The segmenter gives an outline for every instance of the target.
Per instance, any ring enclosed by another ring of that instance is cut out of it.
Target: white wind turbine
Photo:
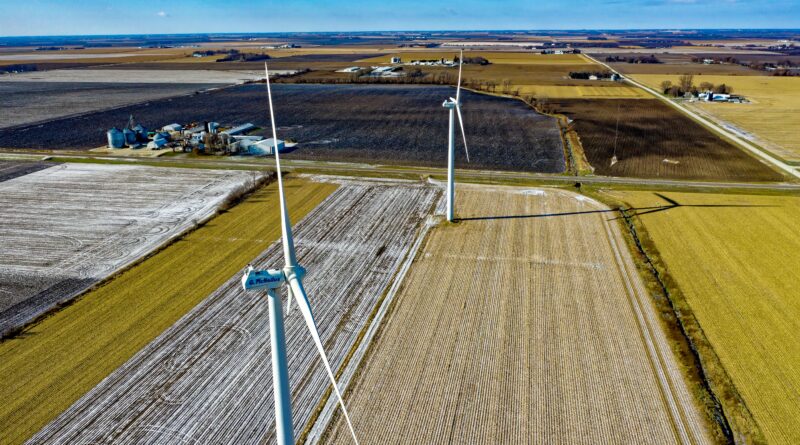
[[[294,444],[289,381],[281,299],[275,290],[287,283],[288,307],[291,307],[291,298],[295,298],[330,379],[355,443],[359,444],[322,344],[302,280],[306,270],[297,263],[289,217],[284,193],[279,155],[268,68],[265,62],[266,81],[272,130],[278,182],[281,220],[282,242],[285,261],[284,269],[271,269],[264,271],[258,271],[249,266],[242,278],[242,284],[245,290],[254,290],[267,289],[269,300],[270,324],[277,441],[280,445]]]
[[[456,97],[445,100],[442,107],[449,109],[448,157],[447,207],[447,220],[451,222],[454,220],[454,168],[455,146],[455,114],[457,114],[462,134],[467,160],[469,163],[469,157],[464,126],[460,106],[460,89],[463,59],[463,49],[459,58],[459,71]]]

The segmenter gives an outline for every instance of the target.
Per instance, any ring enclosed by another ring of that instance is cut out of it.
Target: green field
[[[277,184],[271,184],[255,193],[238,205],[101,286],[12,339],[0,343],[0,371],[3,381],[0,392],[0,445],[21,444],[87,392],[236,273],[280,236]],[[337,185],[290,179],[285,183],[292,221],[298,221],[336,189]]]
[[[679,193],[663,193],[667,198],[681,204],[677,206],[651,192],[607,192],[612,196],[630,204],[647,232],[674,282],[690,307],[709,343],[768,442],[772,444],[795,444],[800,442],[800,301],[797,284],[800,277],[800,197]]]

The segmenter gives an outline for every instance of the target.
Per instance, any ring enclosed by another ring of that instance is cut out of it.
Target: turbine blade
[[[464,147],[468,163],[469,162],[470,162],[469,158],[469,154],[467,144],[466,135],[459,103],[457,101],[455,107],[461,130],[464,143]]]
[[[287,305],[285,314],[288,315],[290,312],[293,298],[293,294],[291,286],[287,286]]]
[[[269,110],[273,136],[273,148],[275,156],[278,183],[281,218],[282,241],[285,261],[287,266],[292,267],[296,265],[296,258],[291,229],[291,223],[289,219],[286,203],[282,179],[282,174],[278,149],[276,126],[271,91],[271,87],[267,62],[265,62],[265,71],[269,105]]]
[[[292,273],[289,278],[289,285],[297,301],[300,311],[303,316],[316,347],[319,353],[332,385],[335,392],[354,441],[358,445],[358,441],[347,410],[337,384],[318,332],[311,308],[301,281]]]
[[[460,90],[462,73],[463,55],[463,50],[461,50],[459,58],[459,70],[457,88],[456,100],[457,104],[460,97]]]

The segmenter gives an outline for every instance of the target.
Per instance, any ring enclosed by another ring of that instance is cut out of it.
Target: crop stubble
[[[649,178],[738,181],[780,181],[782,177],[763,163],[712,133],[676,110],[658,100],[561,100],[554,104],[556,110],[572,119],[587,158],[598,175]],[[619,129],[616,144],[617,163],[611,166],[611,159],[615,152],[615,132],[618,117]]]
[[[525,189],[460,187],[459,215],[468,217],[457,224],[435,228],[407,276],[391,310],[346,398],[357,430],[365,443],[461,443],[643,443],[708,442],[706,426],[688,391],[615,222],[613,212],[583,197],[557,190],[529,190]],[[346,429],[338,415],[326,439],[332,443],[347,443]]]
[[[251,178],[247,172],[179,169],[159,169],[146,167],[85,164],[63,164],[0,183],[0,244],[0,333],[4,333],[29,321],[58,303],[66,301],[103,278],[111,274],[214,213],[225,198],[234,188],[245,184]]]
[[[613,192],[615,196],[637,207],[665,206],[665,210],[639,216],[671,275],[681,290],[710,343],[769,443],[800,443],[800,399],[800,369],[796,366],[800,359],[800,305],[797,298],[797,288],[800,245],[798,240],[800,201],[797,197],[674,193],[667,196],[682,206],[666,209],[671,205],[651,192]]]
[[[204,443],[251,443],[275,440],[267,304],[265,296],[244,292],[237,274],[204,301],[35,436],[29,443],[109,443],[115,439],[170,444],[178,441]],[[426,214],[441,194],[436,188],[419,183],[343,181],[338,189],[294,228],[299,260],[309,271],[305,282],[324,344],[335,370],[340,365],[356,339],[373,307],[409,250]],[[296,434],[302,430],[329,384],[296,307],[286,319],[286,332]],[[279,243],[274,243],[253,262],[258,267],[279,267],[283,262]]]
[[[48,423],[193,308],[261,252],[264,246],[280,236],[277,189],[274,183],[257,191],[242,202],[96,289],[28,329],[22,335],[0,343],[0,372],[4,383],[0,387],[0,431],[0,443],[21,444]],[[288,198],[293,204],[290,211],[293,220],[300,220],[337,188],[336,184],[289,179],[285,183]]]
[[[278,136],[299,140],[298,147],[286,155],[287,158],[435,166],[445,165],[447,153],[447,111],[441,107],[442,101],[455,93],[452,87],[377,85],[293,85],[277,84],[273,89],[276,106],[280,110]],[[41,128],[19,127],[13,130],[0,130],[0,147],[39,148],[92,148],[104,144],[106,128],[125,122],[131,113],[147,126],[158,127],[171,123],[211,120],[230,125],[251,122],[263,128],[269,128],[268,117],[264,110],[265,86],[253,84],[196,95],[156,101],[78,117],[47,122]],[[535,112],[520,101],[463,91],[462,96],[465,125],[472,161],[468,163],[460,150],[455,162],[458,168],[485,168],[556,173],[565,170],[564,154],[556,119]]]

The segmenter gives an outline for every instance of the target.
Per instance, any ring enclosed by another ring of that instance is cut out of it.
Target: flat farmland
[[[0,388],[0,444],[22,444],[188,312],[240,270],[280,235],[276,187],[274,183],[260,189],[234,207],[122,273],[102,286],[88,292],[71,304],[25,330],[23,334],[0,343],[0,371],[4,382]],[[336,184],[290,179],[286,181],[287,199],[292,202],[291,217],[299,221],[337,188]]]
[[[544,55],[537,53],[467,51],[465,57],[484,57],[492,63],[484,66],[470,64],[463,67],[465,82],[473,81],[478,82],[493,81],[498,85],[496,91],[501,93],[503,82],[510,82],[513,90],[519,90],[521,95],[532,95],[545,96],[550,98],[617,97],[629,98],[648,97],[644,91],[616,82],[594,81],[569,78],[569,73],[575,71],[600,71],[604,69],[582,55],[567,54],[563,55]],[[421,59],[453,58],[458,55],[458,50],[430,52],[403,52],[392,54],[406,61]],[[387,55],[363,60],[359,62],[387,64],[391,55]],[[435,73],[443,71],[456,75],[455,69],[434,68],[422,67],[423,70]],[[415,69],[413,66],[405,69]]]
[[[519,87],[521,95],[530,95],[558,100],[559,99],[647,99],[651,97],[648,93],[637,87],[633,87],[620,84],[611,84],[610,82],[598,81],[586,81],[586,85],[574,85],[570,86],[564,85],[523,85]]]
[[[62,164],[0,183],[0,283],[0,333],[5,333],[31,320],[57,304],[66,301],[193,226],[195,222],[211,216],[235,188],[243,186],[251,180],[248,172],[156,168],[83,164]]]
[[[280,110],[278,134],[279,138],[293,138],[299,142],[297,149],[287,154],[287,158],[432,166],[446,165],[448,112],[441,106],[442,101],[456,92],[450,87],[369,85],[292,85],[280,84],[273,87],[276,109]],[[13,130],[0,130],[0,147],[63,148],[91,148],[104,144],[106,129],[125,121],[131,113],[144,123],[155,126],[176,122],[212,120],[229,124],[251,122],[266,129],[268,125],[265,109],[265,86],[253,84],[240,86],[196,95],[158,101],[44,123],[34,131],[29,127],[19,127]],[[524,102],[464,91],[463,96],[463,112],[472,161],[468,164],[460,146],[456,161],[458,168],[482,168],[557,173],[565,170],[564,152],[555,118],[535,113]]]
[[[28,443],[114,443],[118,441],[157,444],[192,443],[268,443],[274,441],[274,416],[267,298],[242,291],[238,272],[212,293],[205,300],[40,431]],[[400,265],[414,256],[410,251],[441,194],[437,187],[417,182],[363,181],[335,180],[338,188],[294,227],[299,261],[309,270],[305,282],[320,332],[334,370],[340,367]],[[328,380],[297,307],[286,318],[287,349],[292,390],[295,433],[302,431],[328,387]],[[276,267],[284,263],[279,242],[269,244],[259,243],[264,251],[253,260],[256,267]]]
[[[664,211],[642,213],[638,216],[675,283],[691,308],[704,333],[767,440],[770,444],[794,444],[800,442],[800,369],[797,365],[800,361],[800,303],[797,291],[800,261],[800,242],[796,235],[800,229],[800,198],[787,196],[756,196],[688,193],[664,193],[679,205],[675,206],[650,192],[608,192],[636,208],[663,206]]]
[[[657,100],[561,100],[554,103],[555,109],[573,120],[588,160],[598,175],[648,178],[764,182],[781,180],[782,176],[746,153],[715,135],[678,111]],[[615,128],[619,115],[619,129],[615,152],[619,162],[612,166],[611,160],[615,150]]]
[[[398,292],[356,376],[350,383],[345,398],[362,443],[611,443],[707,443],[712,440],[703,417],[684,382],[661,327],[659,319],[630,256],[612,210],[584,197],[566,191],[459,185],[457,214],[462,220],[433,228]],[[348,443],[346,428],[337,414],[322,443]]]
[[[694,63],[692,59],[735,57],[740,60],[761,60],[758,56],[751,57],[726,54],[663,54],[655,51],[651,53],[662,63],[655,64],[618,62],[607,62],[609,66],[623,74],[691,74],[695,75],[706,74],[747,75],[753,76],[767,73],[755,70],[736,64],[710,64]],[[612,54],[593,54],[595,58],[604,63],[606,58]],[[641,53],[618,54],[612,55],[619,57],[640,57]]]
[[[483,57],[495,64],[561,65],[570,65],[593,64],[580,54],[543,55],[538,52],[484,51],[465,51],[465,58],[474,57]],[[388,63],[391,57],[401,57],[403,62],[423,59],[427,60],[444,58],[452,60],[460,54],[458,48],[449,51],[445,50],[428,51],[398,52],[366,58],[359,61],[370,63]]]
[[[6,181],[11,179],[51,167],[57,164],[49,162],[10,161],[0,161],[0,182]]]
[[[760,76],[711,76],[703,75],[694,77],[694,83],[710,82],[716,85],[725,84],[733,87],[734,94],[742,95],[752,102],[747,104],[694,102],[688,106],[716,120],[723,122],[723,126],[735,126],[734,131],[755,142],[779,157],[786,160],[800,163],[800,141],[797,136],[797,128],[800,128],[800,77]],[[633,76],[636,80],[657,89],[659,84],[665,80],[676,81],[677,76],[648,74]]]
[[[46,82],[12,82],[0,81],[0,128],[5,128],[47,121],[57,118],[133,104],[144,101],[187,94],[208,88],[219,86],[219,84],[170,84],[130,83]],[[116,122],[116,126],[121,128],[127,121]],[[37,132],[37,128],[33,127],[27,131]],[[104,141],[100,140],[95,145],[102,145]]]

